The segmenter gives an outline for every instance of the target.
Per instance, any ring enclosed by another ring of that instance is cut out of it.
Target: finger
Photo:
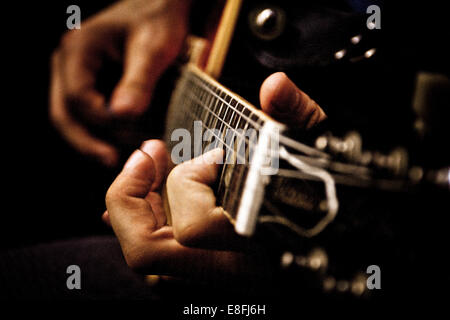
[[[260,90],[260,100],[262,109],[267,113],[276,119],[289,125],[302,127],[308,129],[316,125],[320,122],[326,119],[326,115],[320,106],[305,93],[298,88],[284,73],[279,72],[273,74],[266,79],[263,83]]]
[[[65,98],[67,104],[75,114],[81,116],[86,120],[93,123],[104,123],[109,120],[111,116],[107,109],[104,96],[96,90],[95,84],[98,72],[101,66],[105,48],[101,47],[89,40],[89,35],[77,33],[77,31],[71,31],[64,36],[61,52],[62,58],[59,67],[62,71],[64,84]]]
[[[216,180],[219,168],[218,163],[222,162],[223,152],[221,149],[215,149],[195,159],[183,163],[174,168],[169,175],[167,182],[167,186],[168,200],[171,212],[175,238],[182,244],[188,246],[222,248],[230,239],[230,235],[233,234],[231,225],[225,216],[222,208],[216,206],[216,199],[213,190],[211,186]]]
[[[157,224],[156,228],[159,228],[166,224],[167,218],[164,208],[163,202],[160,193],[154,192],[155,191],[161,191],[164,182],[167,176],[168,160],[168,154],[164,142],[160,140],[148,140],[141,145],[140,149],[151,157],[153,161],[155,170],[154,180],[149,192],[145,198],[151,205],[153,214],[156,220]]]
[[[111,224],[108,211],[106,210],[102,215],[102,219],[104,223],[110,227],[111,227]]]
[[[161,187],[163,182],[167,176],[169,164],[169,157],[165,143],[163,141],[154,139],[155,140],[147,140],[141,145],[140,149],[152,157],[155,165],[155,175],[154,182],[151,188],[151,191],[157,190]]]
[[[179,50],[178,35],[169,34],[164,28],[157,29],[154,24],[146,23],[137,28],[131,34],[127,44],[124,65],[124,73],[118,85],[114,90],[110,104],[111,106],[111,111],[120,116],[136,116],[142,114],[147,108],[150,102],[153,91],[157,81],[163,72],[175,58]]]
[[[246,279],[251,275],[259,274],[265,271],[260,266],[266,265],[261,262],[265,257],[258,252],[251,255],[231,252],[187,248],[181,245],[173,236],[172,227],[166,226],[157,229],[150,203],[146,200],[155,178],[155,165],[151,157],[142,151],[136,150],[127,162],[123,170],[111,186],[106,197],[107,210],[109,219],[122,247],[125,259],[130,267],[139,272],[152,273],[180,276],[187,276],[202,280],[217,277],[243,275]],[[208,182],[210,177],[206,177]]]
[[[187,278],[212,284],[225,284],[235,281],[243,287],[254,285],[263,278],[267,281],[271,280],[272,270],[268,258],[261,249],[248,253],[190,248],[182,245],[174,238],[172,226],[165,226],[152,233],[141,234],[134,232],[132,236],[134,243],[121,244],[126,262],[134,271],[145,274],[156,274]]]
[[[133,232],[143,232],[150,233],[157,229],[157,221],[153,214],[151,204],[145,199],[149,192],[153,183],[155,174],[154,164],[152,158],[141,150],[136,150],[129,158],[121,172],[110,187],[106,195],[106,204],[111,224],[120,242],[128,243],[130,240],[128,237],[132,236]],[[137,225],[146,230],[134,230]]]
[[[117,164],[119,156],[117,150],[111,145],[91,135],[87,129],[74,120],[66,105],[64,97],[65,93],[63,83],[60,66],[60,53],[56,52],[52,58],[52,74],[50,88],[50,116],[52,121],[55,126],[72,146],[83,154],[95,158],[107,166],[113,166]]]
[[[153,182],[147,194],[144,198],[151,204],[152,210],[157,221],[157,227],[163,226],[166,222],[166,216],[162,209],[163,206],[161,201],[161,197],[154,192],[150,192],[160,188],[167,175],[168,161],[168,155],[164,141],[154,139],[156,140],[147,140],[141,145],[140,150],[152,158],[154,167],[154,173]],[[102,219],[107,225],[111,225],[107,209],[102,215]]]

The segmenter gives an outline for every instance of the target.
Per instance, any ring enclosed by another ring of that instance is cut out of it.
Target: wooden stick
[[[234,31],[242,2],[242,0],[227,0],[223,12],[214,40],[208,60],[205,70],[205,72],[215,79],[218,79],[221,73]]]

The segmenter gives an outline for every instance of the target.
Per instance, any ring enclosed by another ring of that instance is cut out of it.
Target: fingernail
[[[159,143],[160,145],[162,142],[158,140],[149,140],[142,143],[142,144],[139,149],[149,155],[152,156],[156,149]]]
[[[298,105],[300,98],[300,94],[295,86],[283,72],[283,78],[280,82],[277,88],[274,98],[274,102],[277,107],[275,111],[278,113],[286,113],[290,112]]]

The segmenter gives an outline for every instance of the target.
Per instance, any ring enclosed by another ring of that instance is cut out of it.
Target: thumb
[[[178,52],[177,49],[170,46],[170,36],[163,32],[156,30],[152,24],[145,24],[138,27],[131,33],[126,45],[124,67],[124,72],[122,77],[114,91],[110,103],[111,111],[117,115],[122,116],[137,116],[145,112],[150,103],[153,91],[158,79],[168,66],[175,58]]]
[[[113,183],[108,191],[107,195],[110,195],[109,200],[107,197],[107,202],[114,203],[118,202],[131,203],[132,199],[143,200],[151,190],[155,177],[155,165],[152,158],[142,150],[137,149],[130,157],[124,166],[122,171]]]
[[[217,207],[214,192],[211,186],[215,181],[217,177],[219,169],[218,163],[222,162],[223,154],[222,149],[215,149],[199,157],[178,165],[171,172],[167,180],[167,186],[168,200],[171,212],[173,230],[175,239],[183,245],[203,248],[211,246],[215,248],[223,246],[227,241],[232,233],[231,229],[231,225],[223,213],[223,208]]]
[[[305,93],[301,90],[282,72],[271,74],[263,83],[260,90],[260,97],[261,107],[264,111],[278,120],[289,125],[295,126],[308,129],[316,125],[320,122],[326,119],[326,115],[319,105]]]
[[[164,212],[159,212],[152,202],[155,198],[154,191],[160,187],[165,177],[167,168],[167,154],[164,143],[158,140],[147,140],[141,147],[132,154],[126,163],[122,171],[108,190],[106,198],[106,205],[108,209],[103,215],[103,219],[107,224],[111,224],[110,210],[117,212],[122,215],[123,210],[152,213],[148,215],[152,226],[160,226],[164,224],[166,220]],[[129,213],[126,215],[133,215]]]

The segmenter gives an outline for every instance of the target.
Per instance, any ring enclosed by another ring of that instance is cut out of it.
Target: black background
[[[15,247],[33,243],[98,233],[108,233],[109,229],[103,226],[100,217],[104,210],[104,195],[117,171],[106,169],[94,162],[84,158],[72,150],[60,137],[49,121],[48,114],[48,92],[50,56],[59,43],[61,35],[66,31],[67,7],[74,3],[69,1],[46,1],[30,2],[2,5],[2,27],[3,93],[2,140],[3,186],[0,242],[2,247]],[[78,1],[84,19],[107,5],[109,1]]]
[[[2,148],[2,200],[0,212],[0,244],[2,248],[20,247],[26,245],[95,234],[111,234],[110,229],[103,224],[100,218],[105,209],[104,200],[105,193],[119,169],[107,169],[93,161],[84,158],[71,149],[60,137],[48,120],[48,101],[49,61],[52,51],[58,46],[60,37],[66,30],[66,8],[74,3],[70,1],[32,1],[28,3],[1,4],[2,46],[1,102],[2,122],[1,138]],[[442,5],[428,1],[395,9],[389,12],[390,21],[397,21],[396,28],[401,36],[398,40],[405,54],[399,54],[400,59],[409,59],[417,70],[426,70],[448,72],[448,40],[447,13]],[[83,19],[107,5],[109,1],[76,1],[81,8]]]

